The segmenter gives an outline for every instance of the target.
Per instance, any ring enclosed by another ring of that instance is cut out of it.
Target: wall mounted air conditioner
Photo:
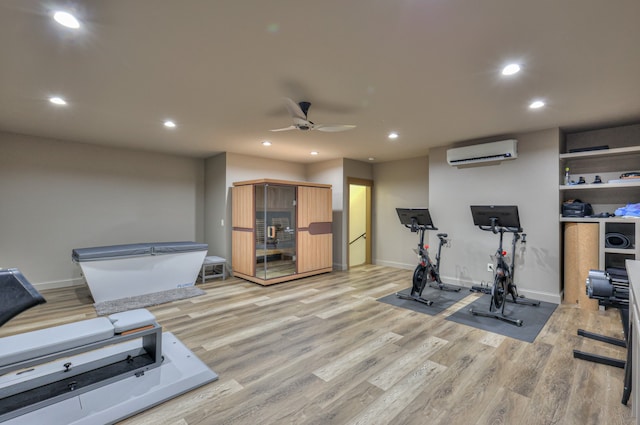
[[[449,165],[456,166],[486,162],[493,162],[517,158],[517,139],[506,140],[450,149],[447,150],[447,161]]]

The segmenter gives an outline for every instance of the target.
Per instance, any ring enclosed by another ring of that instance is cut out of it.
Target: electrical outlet
[[[493,272],[493,264],[491,263],[487,263],[487,271],[489,272]]]

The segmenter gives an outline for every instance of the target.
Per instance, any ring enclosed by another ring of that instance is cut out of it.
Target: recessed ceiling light
[[[262,145],[265,146],[271,146],[271,142],[266,140],[262,142]]]
[[[376,159],[373,157],[369,157],[368,159],[369,161],[373,161]]]
[[[174,122],[170,120],[166,120],[164,123],[164,126],[168,128],[175,128],[176,126],[175,122]]]
[[[398,133],[394,132],[390,132],[388,136],[388,138],[394,140],[392,139],[397,139],[399,137]]]
[[[59,97],[50,97],[49,100],[52,103],[58,105],[66,105],[67,103],[63,98]]]
[[[502,75],[508,76],[511,75],[518,73],[521,69],[519,64],[510,64],[505,66],[502,71]]]
[[[545,106],[545,102],[541,100],[537,100],[532,102],[531,102],[529,106],[530,109],[536,109],[541,108]]]
[[[53,16],[54,20],[60,24],[66,27],[74,29],[78,29],[80,25],[77,19],[70,13],[61,11],[57,11]]]
[[[316,151],[311,151],[310,154],[316,156],[314,155],[318,155],[320,153]]]

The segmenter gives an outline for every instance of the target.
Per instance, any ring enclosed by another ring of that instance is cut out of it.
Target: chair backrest
[[[0,327],[8,321],[20,313],[32,307],[47,302],[44,298],[31,284],[18,269],[14,268],[8,269],[0,269]]]

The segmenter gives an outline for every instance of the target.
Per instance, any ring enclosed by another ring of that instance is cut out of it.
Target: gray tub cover
[[[128,257],[166,254],[208,250],[208,244],[185,241],[179,242],[140,243],[95,247],[72,249],[72,260],[76,262],[90,261]]]

